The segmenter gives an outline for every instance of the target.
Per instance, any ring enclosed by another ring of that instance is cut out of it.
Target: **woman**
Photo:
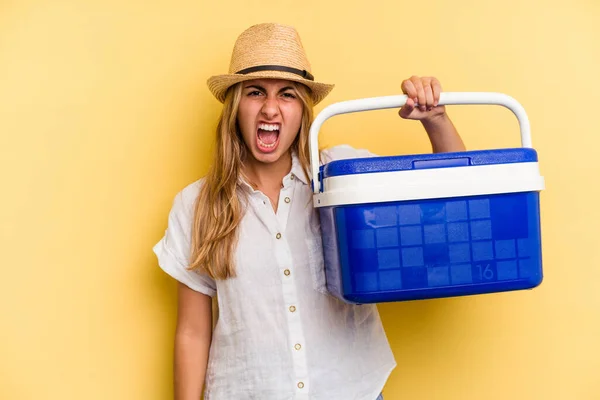
[[[240,35],[234,47],[229,74],[212,77],[207,83],[214,96],[224,104],[218,128],[214,162],[206,177],[189,185],[176,196],[165,235],[154,248],[162,268],[179,282],[174,374],[176,400],[198,399],[203,391],[206,399],[221,400],[260,399],[369,400],[382,399],[380,394],[389,375],[396,365],[375,305],[348,305],[327,294],[323,281],[322,256],[317,250],[321,239],[318,218],[311,201],[312,194],[308,172],[308,134],[313,115],[312,107],[327,95],[334,86],[315,81],[299,37],[294,28],[275,24],[262,24],[251,27]],[[413,77],[402,82],[402,89],[410,98],[400,112],[402,118],[421,120],[436,152],[465,150],[462,142],[442,106],[437,106],[441,87],[435,78]],[[371,155],[345,145],[322,151],[322,160]],[[220,317],[212,333],[211,299],[216,295]]]

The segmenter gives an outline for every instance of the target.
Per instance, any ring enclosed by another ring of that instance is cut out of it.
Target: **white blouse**
[[[312,191],[295,154],[290,173],[284,178],[276,214],[266,195],[247,186],[248,207],[239,227],[239,240],[235,255],[237,278],[215,281],[206,275],[188,270],[194,202],[203,180],[197,181],[184,188],[175,198],[164,237],[153,248],[162,269],[171,276],[194,290],[218,298],[219,316],[213,335],[205,384],[205,400],[276,400],[299,399],[324,400],[373,400],[377,398],[396,364],[375,305],[349,305],[328,294],[326,289],[318,212],[312,207]],[[371,156],[369,152],[352,149],[348,146],[339,146],[321,152],[321,159],[326,162],[336,159]]]

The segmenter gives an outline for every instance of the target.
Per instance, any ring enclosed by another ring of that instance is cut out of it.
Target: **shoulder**
[[[160,267],[168,274],[192,289],[210,296],[214,296],[216,292],[216,283],[208,275],[189,269],[191,248],[192,226],[195,204],[204,181],[198,180],[186,186],[176,194],[169,214],[167,228],[159,242],[154,245],[153,250],[157,256]]]
[[[189,184],[182,189],[176,194],[173,203],[172,213],[173,212],[181,215],[190,216],[193,214],[195,203],[197,199],[201,189],[204,183],[204,177]]]
[[[377,154],[372,153],[368,150],[364,149],[358,149],[346,144],[343,144],[324,149],[320,151],[320,159],[322,164],[328,163],[332,161],[355,158],[362,158],[375,157]]]

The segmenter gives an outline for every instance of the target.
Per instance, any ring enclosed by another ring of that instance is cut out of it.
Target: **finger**
[[[427,102],[425,93],[421,79],[419,77],[413,76],[411,80],[417,92],[417,100],[419,108],[421,111],[425,111]]]
[[[404,106],[403,105],[399,111],[399,114],[402,118],[406,118],[413,112],[415,104],[414,100],[410,97],[409,96]]]
[[[417,100],[417,91],[412,81],[410,80],[404,80],[401,87],[402,87],[403,93],[407,95],[409,99],[413,99],[416,104]]]
[[[424,90],[426,98],[426,105],[427,111],[429,111],[433,108],[434,100],[433,92],[430,81],[426,81],[424,85]]]
[[[435,108],[439,103],[440,95],[442,91],[441,83],[436,78],[432,78],[432,84],[431,84],[433,91],[434,102],[433,104]]]

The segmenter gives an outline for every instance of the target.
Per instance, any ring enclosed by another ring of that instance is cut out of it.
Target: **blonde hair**
[[[234,256],[238,235],[238,228],[245,209],[245,191],[240,187],[243,176],[242,167],[248,152],[237,123],[237,115],[242,94],[243,82],[230,87],[226,95],[216,133],[216,144],[214,158],[211,168],[206,176],[195,205],[191,244],[190,269],[205,273],[214,279],[226,279],[236,276]],[[303,104],[302,120],[300,130],[290,149],[296,153],[306,176],[308,177],[309,159],[309,150],[308,145],[310,124],[313,118],[313,104],[310,89],[302,84],[292,82],[298,97]]]

